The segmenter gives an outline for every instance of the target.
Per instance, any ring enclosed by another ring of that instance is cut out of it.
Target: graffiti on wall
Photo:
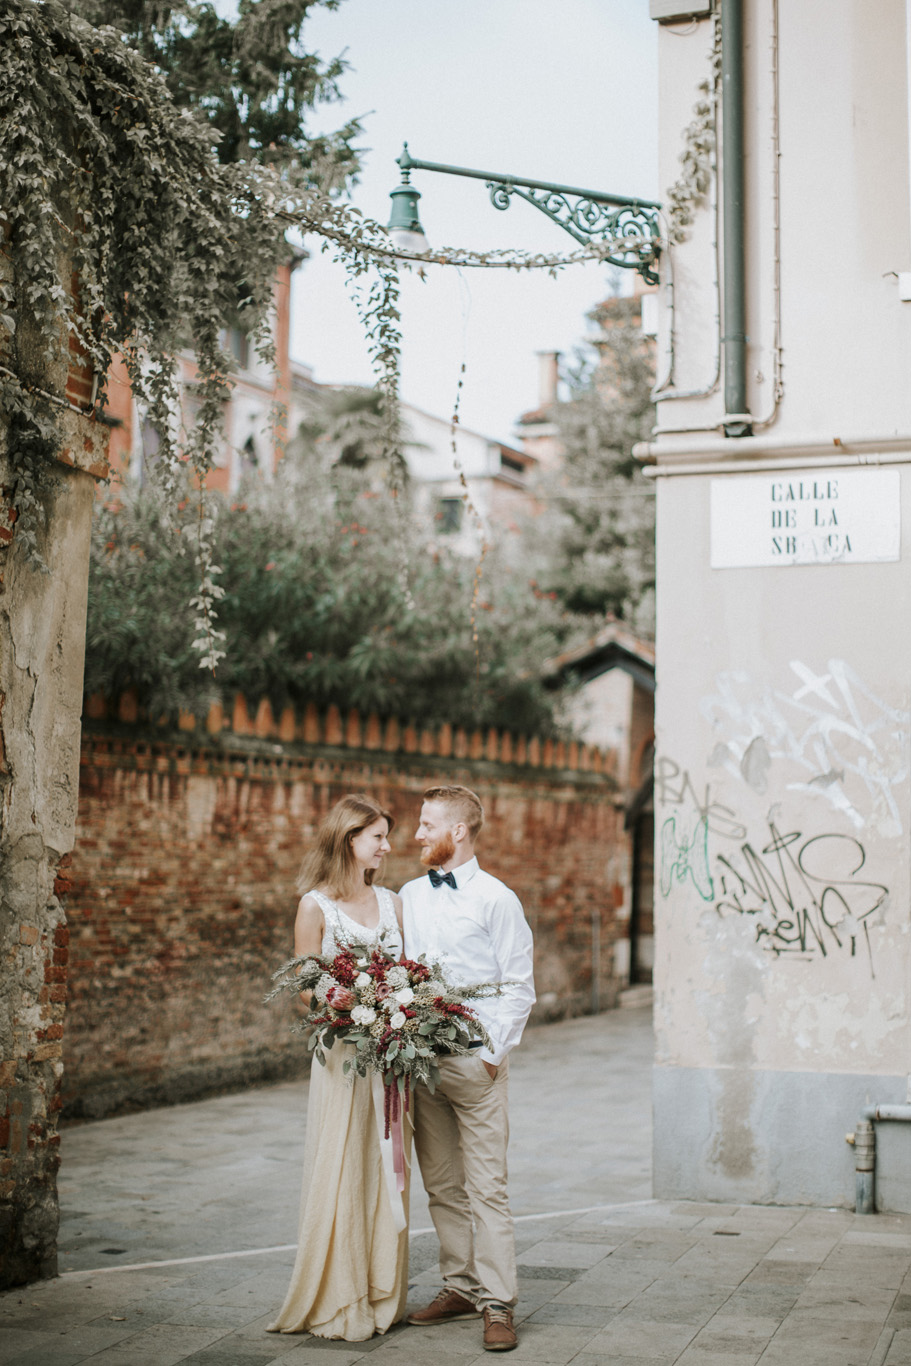
[[[660,807],[675,807],[678,815],[677,825],[704,824],[708,832],[737,839],[745,837],[746,828],[738,821],[732,809],[717,799],[709,782],[698,791],[688,771],[668,756],[657,755],[654,766],[655,800]]]
[[[909,732],[911,713],[881,699],[844,660],[832,659],[820,673],[798,660],[791,661],[791,690],[766,688],[757,693],[750,675],[742,671],[728,671],[716,677],[716,690],[702,705],[703,714],[713,727],[716,738],[708,766],[721,768],[760,795],[774,788],[820,799],[847,818],[857,831],[873,820],[884,837],[900,835],[904,826],[896,791],[909,777]]]
[[[737,914],[751,921],[757,943],[776,956],[789,955],[828,957],[834,951],[856,955],[860,941],[872,969],[873,961],[869,933],[869,921],[887,901],[889,888],[862,875],[867,855],[859,838],[835,832],[806,836],[800,831],[781,832],[772,821],[768,823],[768,840],[758,848],[746,841],[734,852],[716,855],[718,894],[714,909],[722,916]]]
[[[659,813],[658,876],[664,898],[677,886],[689,886],[722,917],[738,916],[748,923],[756,943],[775,957],[828,958],[834,955],[863,956],[873,969],[870,927],[888,903],[888,885],[868,870],[863,828],[870,827],[881,838],[899,838],[906,823],[907,792],[900,792],[911,774],[911,713],[886,702],[844,661],[832,659],[821,673],[796,660],[791,662],[789,690],[757,686],[747,673],[733,670],[719,675],[701,710],[714,729],[707,769],[713,778],[704,784],[669,755],[658,756],[655,766],[655,801]],[[802,799],[799,819],[781,816],[789,797]],[[769,803],[757,829],[757,799],[766,797]]]
[[[661,830],[661,843],[659,864],[662,895],[668,896],[675,881],[684,883],[688,878],[704,901],[711,901],[714,896],[714,885],[709,866],[708,841],[708,827],[705,820],[699,820],[691,834],[678,830],[675,817],[671,816],[664,821]]]

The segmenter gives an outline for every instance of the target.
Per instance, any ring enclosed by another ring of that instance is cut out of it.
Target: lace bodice
[[[379,910],[379,923],[373,928],[366,927],[351,918],[328,897],[313,888],[309,893],[321,908],[324,920],[324,930],[321,951],[324,956],[334,956],[340,947],[353,941],[374,944],[384,934],[384,945],[387,951],[395,955],[403,953],[402,937],[396,914],[392,893],[384,887],[374,887]]]

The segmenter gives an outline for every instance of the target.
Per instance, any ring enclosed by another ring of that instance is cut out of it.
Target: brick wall
[[[78,831],[67,908],[70,958],[69,991],[64,1045],[66,1114],[89,1117],[136,1105],[170,1102],[222,1087],[291,1074],[303,1068],[301,1042],[287,1031],[295,1008],[288,1002],[262,1003],[271,972],[290,955],[297,871],[306,841],[330,806],[347,791],[367,790],[392,810],[398,821],[383,881],[394,888],[420,871],[412,838],[422,790],[432,782],[462,782],[479,790],[488,818],[479,852],[483,865],[517,889],[535,933],[539,1018],[588,1010],[596,990],[601,1006],[612,1004],[622,984],[614,976],[614,942],[625,930],[629,853],[608,752],[496,733],[431,732],[350,714],[285,711],[277,722],[265,703],[252,719],[243,698],[227,709],[215,707],[203,724],[184,714],[178,730],[148,727],[127,697],[107,717],[104,703],[92,698],[84,728]],[[593,980],[593,939],[600,940],[600,969]]]

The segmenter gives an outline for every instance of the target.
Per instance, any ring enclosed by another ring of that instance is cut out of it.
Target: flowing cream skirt
[[[396,1192],[391,1141],[383,1138],[383,1091],[379,1078],[344,1076],[342,1068],[354,1050],[338,1042],[328,1054],[325,1068],[314,1060],[311,1075],[298,1250],[290,1287],[270,1332],[299,1333],[356,1342],[384,1332],[404,1315],[407,1295],[408,1263],[407,1203],[411,1148],[411,1115],[405,1116],[404,1137],[406,1183],[404,1196]]]

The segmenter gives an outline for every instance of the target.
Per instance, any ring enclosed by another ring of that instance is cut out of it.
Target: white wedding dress
[[[404,1316],[407,1293],[408,1261],[407,1210],[411,1144],[411,1115],[405,1117],[405,1193],[396,1191],[391,1141],[384,1138],[383,1089],[378,1077],[343,1074],[343,1063],[353,1055],[351,1047],[339,1042],[327,1053],[325,1068],[314,1060],[311,1072],[298,1250],[290,1285],[284,1302],[269,1332],[297,1333],[360,1342],[386,1330]],[[390,891],[376,887],[380,923],[373,930],[363,928],[323,894],[311,890],[323,913],[325,927],[321,953],[331,956],[351,941],[373,943],[384,933],[384,946],[395,955],[402,953],[402,940]]]

